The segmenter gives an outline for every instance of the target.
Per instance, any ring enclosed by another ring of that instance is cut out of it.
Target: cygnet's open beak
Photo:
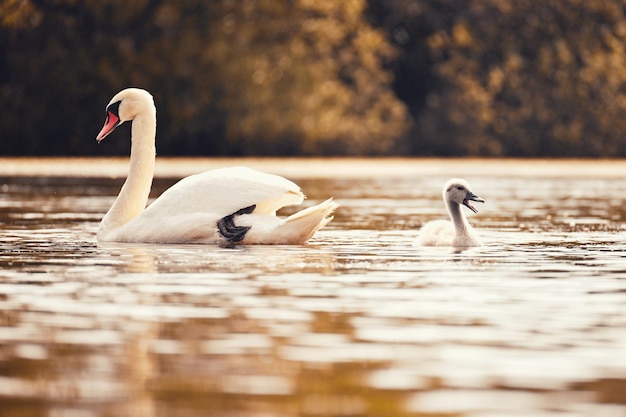
[[[470,204],[470,201],[480,202],[482,203],[486,202],[482,198],[475,194],[470,191],[468,191],[464,200],[463,199],[463,204],[475,213],[479,212]]]

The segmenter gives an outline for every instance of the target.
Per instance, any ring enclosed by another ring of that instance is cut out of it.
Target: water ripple
[[[417,229],[427,221],[444,217],[439,188],[447,178],[444,174],[387,178],[305,179],[300,182],[313,202],[334,194],[341,205],[334,222],[307,245],[226,248],[185,245],[95,244],[94,233],[119,186],[119,180],[46,178],[35,181],[5,179],[0,205],[0,401],[4,416],[41,415],[366,415],[377,416],[434,415],[493,416],[497,415],[626,416],[626,327],[625,210],[620,197],[626,192],[626,183],[616,176],[584,178],[571,174],[545,177],[476,175],[469,179],[476,191],[488,201],[477,215],[469,216],[486,245],[461,251],[448,248],[414,246]],[[154,185],[158,191],[172,180],[162,180]]]

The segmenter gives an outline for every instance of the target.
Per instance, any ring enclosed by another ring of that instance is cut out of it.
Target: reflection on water
[[[0,201],[0,408],[2,416],[347,416],[626,416],[626,241],[625,182],[616,176],[584,176],[575,168],[567,175],[510,175],[504,163],[498,176],[460,164],[457,172],[429,175],[329,178],[297,178],[313,204],[332,194],[341,205],[333,222],[307,246],[227,247],[185,245],[96,244],[94,237],[98,222],[119,189],[120,179],[84,178],[2,178]],[[469,216],[486,245],[456,253],[447,248],[424,248],[411,245],[417,230],[423,222],[444,216],[440,187],[450,176],[463,174],[487,201],[478,214]],[[161,178],[155,185],[156,195],[174,180]],[[368,160],[366,164],[381,173],[385,169]]]

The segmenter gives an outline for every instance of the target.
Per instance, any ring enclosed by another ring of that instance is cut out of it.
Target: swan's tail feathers
[[[284,236],[286,240],[293,244],[304,243],[308,241],[318,230],[328,224],[333,218],[332,214],[338,206],[331,197],[329,199],[317,205],[305,209],[287,217],[279,227],[278,231],[280,235]]]

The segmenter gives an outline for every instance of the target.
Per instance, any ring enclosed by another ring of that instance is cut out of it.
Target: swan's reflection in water
[[[333,223],[307,246],[228,247],[95,244],[94,234],[100,214],[106,210],[120,185],[102,188],[101,196],[84,197],[49,179],[44,188],[14,188],[0,199],[0,249],[0,406],[2,417],[41,415],[66,416],[130,415],[135,416],[266,416],[366,415],[371,416],[441,415],[483,416],[504,415],[622,415],[626,413],[625,311],[623,235],[621,229],[626,213],[613,196],[626,191],[622,180],[602,179],[584,182],[588,193],[574,202],[568,193],[579,180],[565,177],[536,182],[530,179],[475,177],[470,180],[488,202],[472,220],[485,245],[461,251],[412,245],[418,227],[430,219],[445,218],[439,188],[446,178],[300,181],[314,199],[334,194],[342,204]]]

